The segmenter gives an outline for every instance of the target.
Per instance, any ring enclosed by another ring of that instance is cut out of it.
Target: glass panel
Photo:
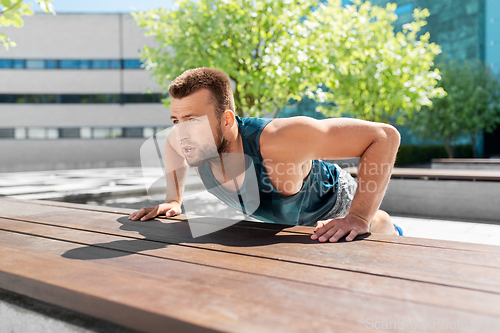
[[[57,60],[46,60],[45,63],[45,68],[50,69],[54,69],[58,68],[57,64]]]
[[[15,138],[18,139],[25,139],[26,137],[26,128],[22,127],[20,128],[15,128]]]
[[[130,69],[141,68],[142,62],[138,59],[126,59],[122,62],[124,63],[124,68],[126,69]]]
[[[15,103],[15,95],[0,94],[0,103]]]
[[[112,131],[112,137],[120,137],[122,136],[122,132],[123,132],[122,128],[113,128]]]
[[[93,131],[93,137],[96,138],[110,138],[111,136],[111,132],[110,128],[94,128]]]
[[[15,103],[25,103],[25,95],[13,95],[15,99],[14,102]]]
[[[13,68],[25,68],[25,60],[13,60]]]
[[[144,129],[143,127],[143,137],[148,138],[152,136],[153,136],[154,132],[154,128],[149,127],[145,127]]]
[[[107,69],[110,67],[109,62],[108,60],[92,60],[92,68],[95,69]]]
[[[45,64],[44,60],[26,60],[26,68],[33,69],[41,69],[45,68]]]
[[[45,129],[43,128],[28,128],[28,138],[31,139],[45,139]]]
[[[50,139],[58,139],[59,136],[58,129],[54,128],[47,128],[46,130],[47,138]]]
[[[61,95],[61,103],[80,103],[81,99],[81,95]]]
[[[13,64],[12,65],[12,60],[8,59],[0,59],[0,68],[12,68]]]
[[[80,128],[80,137],[85,139],[89,139],[92,138],[92,128],[88,127],[84,127]]]
[[[123,128],[123,137],[134,138],[142,138],[143,136],[143,128],[141,127],[132,127],[128,128]]]
[[[57,99],[57,96],[55,95],[27,95],[26,98],[26,102],[29,103],[56,103]]]
[[[80,138],[80,128],[59,128],[59,138]]]
[[[143,95],[141,94],[124,94],[124,103],[143,103]]]
[[[81,59],[79,68],[82,69],[89,69],[90,67],[90,61],[88,60],[82,60]]]
[[[120,69],[121,67],[121,61],[119,60],[111,60],[110,63],[110,67],[113,69]]]
[[[98,95],[94,95],[93,98],[93,103],[119,103],[120,101],[120,95],[116,94],[108,94],[104,95],[100,94]]]
[[[395,13],[396,14],[399,16],[408,13],[413,12],[413,5],[410,1],[410,3],[408,3],[401,5],[396,8]]]
[[[79,67],[79,61],[77,60],[60,60],[59,63],[59,68],[64,69],[78,69]]]
[[[14,138],[15,132],[14,128],[0,128],[0,139],[9,138]]]

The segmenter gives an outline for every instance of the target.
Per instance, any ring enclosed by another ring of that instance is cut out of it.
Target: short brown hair
[[[230,80],[227,74],[219,69],[203,67],[191,69],[186,71],[172,81],[169,88],[169,94],[172,98],[181,99],[188,96],[201,89],[204,88],[208,89],[211,93],[212,97],[211,99],[216,111],[216,115],[220,120],[220,118],[225,110],[229,109],[235,112],[235,105]]]

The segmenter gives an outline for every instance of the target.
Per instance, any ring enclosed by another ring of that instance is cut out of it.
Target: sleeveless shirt
[[[316,225],[316,221],[321,220],[333,207],[337,199],[337,195],[339,171],[336,166],[321,160],[312,160],[312,166],[310,172],[303,182],[302,188],[296,194],[289,196],[284,196],[277,192],[271,183],[260,152],[259,141],[263,128],[274,119],[257,117],[249,118],[236,117],[239,132],[241,136],[245,158],[245,179],[239,191],[238,196],[225,190],[215,179],[208,163],[201,165],[198,170],[200,177],[208,192],[212,194],[230,206],[245,213],[250,212],[250,216],[265,222],[293,225]],[[255,191],[249,189],[254,187]]]

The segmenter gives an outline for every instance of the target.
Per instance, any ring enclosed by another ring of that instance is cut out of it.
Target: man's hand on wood
[[[171,202],[163,203],[154,207],[143,208],[129,215],[129,220],[136,220],[140,219],[141,221],[145,221],[153,218],[159,215],[163,214],[168,217],[170,217],[181,214],[181,206],[179,202],[175,201],[169,201]]]
[[[357,215],[349,214],[344,217],[328,220],[318,221],[315,232],[310,238],[314,240],[318,239],[321,242],[325,242],[328,240],[331,242],[336,242],[342,237],[346,236],[346,241],[351,241],[358,235],[366,234],[369,230],[369,222]]]

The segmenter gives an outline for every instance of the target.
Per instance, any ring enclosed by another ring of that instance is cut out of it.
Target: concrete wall
[[[45,126],[47,127],[54,126],[79,127],[84,126],[156,126],[171,125],[170,116],[170,110],[164,107],[160,104],[95,104],[91,105],[83,104],[42,104],[38,105],[30,104],[0,104],[0,109],[1,127]]]
[[[29,140],[0,140],[0,172],[19,171],[28,171],[66,169],[93,168],[116,167],[140,167],[140,148],[146,139],[144,138],[119,138],[115,139],[87,139]]]
[[[1,31],[17,42],[17,47],[7,50],[0,46],[0,59],[81,60],[106,60],[139,59],[139,51],[144,45],[155,46],[154,37],[144,37],[144,31],[134,24],[130,14],[60,14],[55,15],[38,13],[25,19],[23,28],[3,27]],[[112,139],[59,139],[45,140],[23,139],[0,139],[0,172],[80,168],[128,166],[140,166],[139,147],[145,139],[116,138]],[[171,125],[170,112],[159,103],[127,104],[38,104],[26,103],[12,104],[0,103],[0,128],[16,128],[39,127],[51,128],[72,127],[143,127],[156,128]],[[149,90],[155,93],[163,92],[149,72],[142,69],[0,69],[0,94],[141,94]]]
[[[30,59],[91,59],[99,55],[98,59],[117,59],[121,57],[128,58],[137,58],[138,51],[145,45],[155,46],[154,37],[145,37],[143,31],[133,23],[131,15],[127,14],[59,14],[55,15],[42,13],[37,13],[30,17],[23,17],[24,23],[22,29],[11,27],[3,27],[1,31],[5,33],[19,45],[6,51],[0,47],[0,58],[23,58],[28,54]],[[119,47],[121,41],[124,48]],[[120,24],[123,27],[120,34]]]
[[[500,207],[498,203],[500,196],[500,182],[474,181],[455,181],[396,179],[391,179],[385,196],[382,203],[381,208],[391,214],[397,214],[415,216],[419,216],[477,221],[491,221],[500,222]]]

